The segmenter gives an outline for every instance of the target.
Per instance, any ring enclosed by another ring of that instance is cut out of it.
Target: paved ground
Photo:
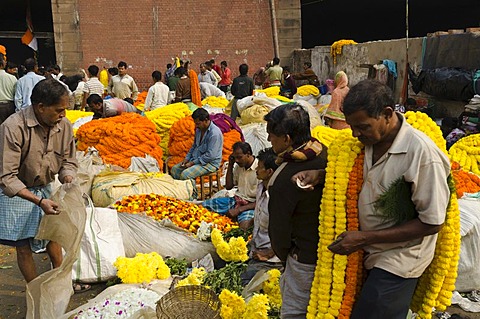
[[[15,250],[9,247],[0,245],[0,319],[20,319],[25,318],[26,312],[25,287],[25,283],[16,263]],[[85,303],[90,299],[94,297],[107,287],[103,284],[93,285],[92,289],[86,292],[78,294],[74,294],[71,298],[68,311],[72,310]],[[39,272],[46,272],[50,267],[50,262],[46,253],[41,254],[35,254],[34,258]],[[462,316],[468,316],[472,319],[480,319],[480,313],[467,313],[456,307],[452,307],[448,310],[450,314],[458,314]]]

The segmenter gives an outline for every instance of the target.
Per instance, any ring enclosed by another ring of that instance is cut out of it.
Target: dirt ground
[[[25,282],[18,268],[16,261],[15,249],[7,246],[0,245],[0,319],[20,319],[25,318],[26,312],[25,286]],[[71,298],[67,311],[73,310],[93,298],[106,288],[106,284],[97,284],[92,286],[91,290],[82,293],[74,294]],[[50,267],[50,262],[46,253],[40,254],[33,254],[37,267],[39,273],[47,271]],[[467,316],[471,319],[480,319],[480,313],[468,313],[463,311],[457,307],[450,307],[447,311],[451,314],[458,314],[462,316]]]

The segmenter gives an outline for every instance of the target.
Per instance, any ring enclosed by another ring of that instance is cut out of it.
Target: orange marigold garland
[[[169,155],[168,166],[170,168],[176,164],[181,162],[185,157],[193,144],[195,131],[195,126],[192,116],[187,116],[177,121],[171,126],[170,131],[170,136],[168,146]]]
[[[147,153],[158,161],[159,167],[163,166],[162,155],[163,157],[162,149],[159,147],[160,137],[156,132],[154,124],[147,119],[135,113],[125,113],[118,116],[91,121],[81,126],[77,132],[77,138],[78,140],[77,149],[81,151],[85,151],[90,147],[95,147],[105,163],[117,165],[127,169],[131,163],[131,157],[144,157]]]
[[[461,198],[465,193],[476,193],[480,191],[480,178],[474,174],[460,169],[454,170],[453,165],[452,166],[452,173],[455,183],[457,198]]]
[[[197,74],[194,70],[190,69],[188,75],[190,79],[191,89],[191,93],[192,103],[193,103],[201,108],[202,104],[200,88]]]

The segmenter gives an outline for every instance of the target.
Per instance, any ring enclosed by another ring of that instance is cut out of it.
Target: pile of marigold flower
[[[316,126],[311,132],[312,137],[316,138],[318,140],[323,144],[328,147],[340,134],[344,134],[351,135],[351,130],[349,129],[339,130],[331,128],[327,126]]]
[[[362,252],[357,252],[348,256],[334,254],[326,247],[345,230],[358,230],[358,197],[363,181],[363,166],[364,160],[363,145],[355,138],[351,137],[349,130],[342,130],[329,145],[328,160],[324,189],[321,204],[320,224],[319,228],[320,238],[318,250],[318,259],[311,291],[310,301],[307,311],[307,318],[349,318],[357,294],[362,284]],[[419,280],[411,305],[412,310],[417,313],[419,318],[431,319],[433,308],[442,311],[449,305],[456,278],[460,247],[460,225],[459,212],[456,193],[452,192],[447,210],[445,223],[438,235],[434,257],[431,263]],[[430,137],[442,151],[446,153],[445,142],[442,137],[440,130],[432,120],[420,113],[409,112],[405,115],[407,121]]]
[[[118,116],[91,121],[81,126],[78,130],[76,134],[78,140],[77,149],[81,151],[85,151],[90,147],[96,147],[105,164],[114,164],[127,169],[131,163],[131,157],[144,157],[147,153],[158,161],[159,167],[163,166],[162,155],[163,157],[162,149],[159,147],[160,137],[156,132],[155,127],[149,120],[135,113],[125,113]]]
[[[143,213],[157,220],[169,219],[177,226],[193,233],[196,233],[202,221],[207,223],[211,223],[222,232],[226,232],[233,228],[237,227],[237,223],[233,222],[229,218],[210,211],[203,207],[195,204],[169,197],[153,194],[144,194],[140,195],[134,195],[123,197],[122,200],[116,202],[114,205],[118,212],[121,212],[134,214]]]
[[[263,93],[267,96],[270,97],[274,97],[279,96],[280,92],[280,87],[278,86],[271,86],[265,89],[256,89],[255,92],[258,93]]]
[[[183,103],[174,103],[151,111],[145,112],[145,116],[154,123],[158,134],[161,136],[162,140],[159,146],[162,148],[165,159],[168,155],[168,149],[170,129],[175,122],[179,120],[192,114],[187,105]]]
[[[223,97],[209,96],[202,100],[202,106],[208,105],[209,106],[213,108],[223,108],[223,109],[228,105],[229,101],[225,98]]]
[[[303,85],[299,87],[298,86],[297,93],[298,95],[305,96],[311,95],[314,96],[318,96],[320,93],[318,88],[312,85]]]
[[[78,110],[66,110],[66,117],[72,124],[76,122],[79,119],[85,117],[91,116],[95,113],[91,112],[87,112]]]
[[[456,191],[457,195],[457,198],[461,198],[466,192],[471,194],[476,193],[480,191],[480,178],[474,174],[460,169],[460,165],[454,161],[452,164],[452,174],[455,184]]]
[[[480,176],[480,163],[480,134],[473,134],[462,138],[452,145],[452,146],[449,150],[449,155],[451,160],[459,163],[460,167],[464,170],[472,172]]]
[[[192,146],[194,141],[195,130],[195,126],[193,118],[191,116],[187,116],[177,121],[171,126],[169,136],[168,150],[169,154],[168,167],[171,168],[176,164],[181,162],[185,157]]]
[[[118,257],[114,263],[114,265],[117,269],[117,276],[121,279],[123,283],[131,284],[140,283],[148,283],[155,279],[165,279],[170,277],[170,269],[165,263],[162,257],[157,252],[153,252],[149,254],[137,253],[134,258]]]

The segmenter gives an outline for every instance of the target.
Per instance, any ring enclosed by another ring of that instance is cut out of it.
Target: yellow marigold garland
[[[162,257],[157,252],[153,252],[149,254],[137,253],[134,258],[118,257],[114,263],[114,265],[117,269],[117,276],[121,279],[123,283],[148,283],[155,279],[165,279],[170,277],[170,269],[165,263]]]
[[[333,58],[334,64],[336,64],[337,60],[337,56],[342,54],[343,46],[346,45],[354,45],[358,44],[354,41],[352,40],[341,40],[334,42],[331,47],[330,52]]]
[[[223,238],[222,234],[219,229],[214,228],[211,233],[211,239],[212,243],[216,249],[217,253],[221,259],[228,262],[231,261],[235,262],[239,261],[243,262],[248,260],[248,251],[245,240],[241,237],[231,237],[227,243]]]
[[[464,170],[480,175],[480,163],[480,134],[472,134],[458,140],[449,150],[449,156],[451,160],[459,163],[461,168]]]
[[[303,85],[297,88],[297,94],[303,96],[313,95],[314,96],[318,96],[320,93],[318,88],[312,85]]]
[[[159,147],[160,137],[156,132],[155,127],[149,120],[135,113],[125,113],[118,116],[91,121],[82,125],[78,130],[76,134],[78,140],[77,149],[81,151],[85,151],[91,146],[96,148],[105,163],[117,165],[127,169],[131,163],[131,157],[143,157],[148,154],[155,158],[159,162],[159,167],[163,167],[163,163],[162,159],[163,153],[161,148]]]
[[[349,129],[339,130],[331,128],[327,126],[316,126],[311,132],[312,137],[313,137],[320,141],[320,142],[328,147],[337,137],[340,134],[345,134],[340,132],[345,131],[347,132],[351,135],[351,130]]]
[[[225,98],[223,97],[209,96],[202,100],[202,106],[207,105],[214,108],[224,108],[228,105],[229,101]]]
[[[255,92],[258,93],[263,93],[267,95],[269,97],[274,97],[279,95],[280,91],[280,87],[278,86],[272,86],[265,89],[256,89]]]
[[[407,122],[415,128],[421,131],[429,137],[437,146],[441,150],[447,155],[446,146],[446,142],[443,136],[440,128],[426,113],[409,111],[409,112],[405,113],[405,118]]]

